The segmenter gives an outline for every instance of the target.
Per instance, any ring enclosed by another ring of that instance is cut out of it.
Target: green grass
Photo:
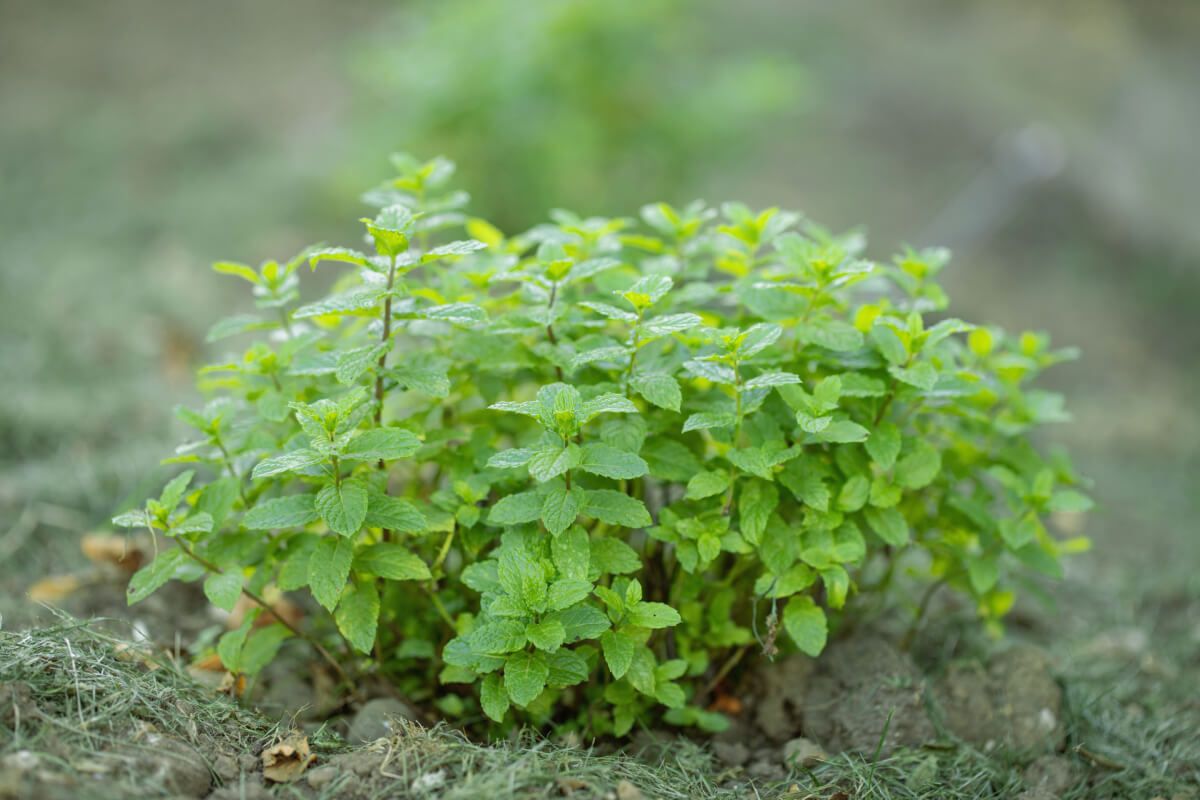
[[[338,777],[321,788],[321,797],[386,797],[423,782],[440,786],[435,796],[443,798],[610,798],[623,780],[649,798],[837,797],[839,791],[856,800],[903,798],[1013,798],[1025,789],[1021,762],[1002,753],[986,753],[953,744],[902,752],[878,761],[846,754],[774,785],[754,784],[740,771],[722,769],[703,744],[683,739],[657,740],[634,754],[547,740],[530,732],[494,746],[472,742],[445,725],[429,730],[413,727],[360,749],[350,749],[324,728],[310,735],[321,764],[340,765]],[[163,757],[148,735],[166,736],[194,753],[210,769],[220,770],[218,761],[256,755],[285,730],[287,721],[270,721],[195,683],[168,658],[143,659],[142,651],[88,623],[63,619],[59,624],[37,630],[0,633],[0,760],[26,750],[54,780],[33,785],[42,792],[69,785],[104,786],[102,796],[167,796],[167,789],[146,772],[146,757]],[[1183,797],[1200,782],[1200,707],[1186,700],[1195,682],[1170,663],[1195,664],[1200,645],[1179,636],[1160,668],[1110,657],[1076,660],[1065,666],[1067,758],[1079,778],[1063,799]],[[276,796],[299,796],[297,787],[275,788]],[[245,774],[230,781],[258,782],[257,775]]]

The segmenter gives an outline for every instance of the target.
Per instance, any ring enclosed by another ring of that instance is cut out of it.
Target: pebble
[[[367,743],[394,735],[397,731],[393,722],[393,718],[413,719],[413,714],[407,705],[395,698],[378,698],[369,701],[356,713],[350,725],[347,739],[353,744]]]
[[[800,737],[790,740],[782,746],[783,765],[788,768],[797,767],[810,767],[828,759],[828,755],[821,746],[806,738]]]

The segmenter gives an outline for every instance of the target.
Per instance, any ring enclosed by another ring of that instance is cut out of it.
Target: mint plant
[[[835,236],[780,209],[644,206],[638,222],[554,212],[553,221],[512,237],[462,211],[467,197],[451,188],[452,164],[398,156],[395,177],[365,196],[381,210],[364,220],[363,248],[314,246],[284,264],[217,263],[216,270],[250,283],[258,311],[219,322],[209,338],[258,337],[238,354],[200,370],[200,384],[213,397],[202,410],[177,410],[196,435],[167,462],[190,465],[143,508],[116,516],[115,525],[146,528],[169,544],[130,581],[129,602],[137,602],[170,580],[200,581],[213,605],[229,610],[244,596],[254,610],[215,645],[228,670],[253,676],[292,638],[301,637],[349,685],[368,672],[383,675],[415,702],[466,723],[531,721],[624,736],[639,721],[722,728],[705,698],[753,654],[768,659],[787,649],[817,656],[840,627],[893,595],[892,579],[903,566],[933,589],[946,585],[966,594],[995,633],[1014,600],[1012,574],[1024,568],[1057,576],[1061,557],[1087,542],[1053,534],[1048,515],[1086,511],[1091,504],[1064,454],[1042,455],[1030,437],[1034,427],[1067,419],[1061,397],[1030,386],[1043,369],[1072,356],[1033,332],[1014,337],[944,315],[949,301],[936,280],[948,257],[942,250],[905,251],[888,264],[867,260],[860,235]],[[346,268],[325,298],[302,304],[298,282],[303,268]],[[305,622],[291,622],[273,606],[286,594],[312,599]]]

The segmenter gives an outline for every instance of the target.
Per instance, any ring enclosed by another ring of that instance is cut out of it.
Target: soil
[[[1081,760],[1064,757],[1064,692],[1056,677],[1058,665],[1043,651],[1029,644],[1012,644],[984,658],[961,658],[924,670],[885,633],[868,630],[831,643],[820,660],[794,654],[752,672],[743,683],[744,711],[731,718],[731,728],[707,742],[726,787],[775,786],[849,753],[872,760],[922,748],[945,749],[964,743],[1023,767],[1021,800],[1055,798],[1085,779]],[[302,659],[301,647],[266,671],[248,702],[274,719],[301,727],[311,735],[324,727],[338,732],[353,751],[317,747],[317,759],[285,792],[286,796],[364,798],[395,794],[436,797],[446,782],[460,779],[464,766],[448,756],[444,739],[416,735],[413,710],[394,698],[376,697],[355,708],[343,708]],[[205,732],[189,735],[138,722],[123,741],[105,741],[83,756],[69,745],[43,744],[39,752],[20,750],[3,755],[0,799],[25,797],[74,798],[81,796],[80,775],[135,774],[157,791],[176,797],[249,798],[281,796],[263,776],[260,753],[267,740],[251,748],[233,747]],[[173,584],[134,609],[134,632],[167,651],[181,652],[186,663],[188,643],[226,622],[210,610],[195,587]],[[89,575],[63,604],[76,613],[114,616],[125,609],[122,587],[115,576]],[[20,681],[0,686],[0,733],[37,716],[48,700]],[[687,741],[675,730],[639,736],[629,750],[653,762]],[[936,776],[937,758],[931,754],[907,776],[910,789]],[[1119,635],[1119,647],[1104,640],[1096,644],[1144,661],[1144,642],[1133,648]],[[563,796],[573,794],[576,778],[558,777]],[[75,769],[70,775],[59,767],[65,761]],[[180,700],[179,713],[187,715],[187,703]],[[615,782],[605,792],[616,798]],[[433,765],[414,771],[412,763]]]

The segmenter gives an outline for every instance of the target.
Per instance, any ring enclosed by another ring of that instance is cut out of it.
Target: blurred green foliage
[[[737,168],[747,155],[799,115],[804,97],[804,73],[797,60],[781,51],[732,43],[712,24],[707,6],[679,0],[644,0],[637,2],[534,0],[429,0],[407,6],[356,54],[354,64],[369,116],[364,119],[363,139],[372,143],[391,137],[411,152],[444,154],[460,163],[470,163],[475,177],[465,176],[475,211],[509,230],[528,225],[558,206],[606,215],[640,204],[653,195],[686,202],[699,177]],[[379,154],[367,147],[355,153],[363,166],[374,168]]]
[[[445,153],[471,167],[472,209],[515,231],[559,205],[599,214],[635,207],[645,199],[731,196],[798,207],[838,229],[867,220],[874,240],[886,249],[917,230],[913,245],[948,244],[961,267],[948,283],[965,316],[1014,328],[1039,328],[1085,347],[1087,359],[1063,369],[1056,388],[1070,388],[1079,422],[1064,432],[1097,482],[1102,512],[1089,533],[1153,564],[1188,544],[1174,533],[1198,511],[1200,428],[1194,413],[1195,304],[1200,297],[1200,162],[1192,139],[1200,121],[1200,96],[1191,85],[1200,67],[1200,4],[1082,3],[827,3],[519,0],[433,2],[269,0],[231,6],[128,0],[39,4],[0,0],[0,242],[0,514],[0,557],[19,552],[32,572],[71,556],[72,539],[24,533],[53,518],[45,503],[81,510],[58,524],[105,519],[117,500],[145,489],[169,431],[159,409],[192,394],[188,368],[206,352],[205,323],[231,296],[207,279],[208,263],[232,252],[256,261],[289,256],[310,237],[346,242],[360,195],[393,149]],[[1165,531],[1149,548],[1128,530]]]

